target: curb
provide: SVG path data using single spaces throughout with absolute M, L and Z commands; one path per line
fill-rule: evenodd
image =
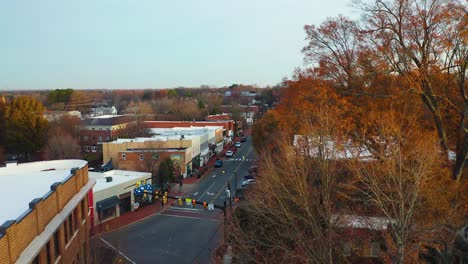
M 97 237 L 102 236 L 100 235 L 106 234 L 111 232 L 116 231 L 129 226 L 140 222 L 144 220 L 157 214 L 165 211 L 170 207 L 172 206 L 174 202 L 172 202 L 172 203 L 165 206 L 160 210 L 155 212 L 155 213 L 149 215 L 135 221 L 119 227 L 112 230 L 101 232 L 101 233 L 90 236 L 90 238 Z

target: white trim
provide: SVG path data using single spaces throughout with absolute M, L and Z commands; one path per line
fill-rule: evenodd
M 53 235 L 62 224 L 67 218 L 71 214 L 78 204 L 80 204 L 82 199 L 87 196 L 88 192 L 91 190 L 95 183 L 95 179 L 89 179 L 87 184 L 81 188 L 79 192 L 72 197 L 72 198 L 65 206 L 49 223 L 41 234 L 35 237 L 32 241 L 23 251 L 20 255 L 16 263 L 29 263 L 37 256 Z M 71 242 L 74 239 L 70 239 Z M 84 228 L 82 231 L 85 232 Z

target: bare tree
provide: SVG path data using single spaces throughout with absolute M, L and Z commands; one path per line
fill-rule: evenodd
M 427 190 L 440 175 L 442 166 L 441 150 L 438 144 L 437 137 L 434 133 L 423 134 L 414 119 L 408 118 L 401 113 L 393 112 L 394 113 L 383 114 L 380 119 L 374 119 L 373 124 L 378 135 L 378 139 L 382 146 L 380 154 L 376 160 L 366 162 L 358 161 L 353 162 L 351 166 L 355 172 L 358 180 L 363 185 L 357 185 L 366 197 L 368 202 L 375 208 L 376 213 L 385 217 L 390 227 L 387 241 L 387 256 L 392 263 L 414 262 L 419 251 L 418 244 L 421 240 L 421 236 L 425 231 L 426 226 L 420 219 L 424 214 L 428 217 L 429 208 L 424 206 L 428 194 Z
M 72 135 L 66 132 L 59 128 L 49 130 L 48 141 L 44 148 L 45 158 L 49 160 L 60 159 L 68 159 L 81 158 L 81 154 L 80 149 L 81 149 L 76 139 L 72 137 Z
M 330 148 L 330 138 L 340 138 L 339 120 L 335 112 L 324 104 L 319 107 L 306 118 L 309 124 L 307 134 L 301 136 L 302 144 L 298 143 L 293 146 L 287 137 L 288 133 L 279 133 L 277 140 L 278 149 L 274 151 L 267 151 L 260 153 L 260 172 L 258 176 L 258 187 L 253 186 L 248 194 L 249 202 L 247 206 L 237 211 L 234 217 L 229 238 L 233 246 L 234 254 L 241 262 L 264 263 L 280 263 L 284 262 L 303 263 L 340 263 L 344 261 L 342 251 L 342 234 L 335 224 L 333 218 L 342 189 L 340 167 L 337 157 L 337 149 Z

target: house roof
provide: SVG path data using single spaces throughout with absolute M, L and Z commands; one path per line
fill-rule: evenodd
M 29 209 L 29 203 L 35 199 L 44 197 L 51 191 L 51 187 L 54 183 L 61 182 L 65 182 L 72 174 L 70 169 L 77 168 L 82 168 L 88 164 L 83 160 L 54 160 L 50 161 L 33 162 L 20 164 L 9 164 L 5 167 L 0 168 L 0 200 L 4 201 L 0 207 L 0 225 L 8 220 L 14 220 L 18 218 Z
M 119 115 L 115 115 L 117 116 L 104 116 L 89 118 L 82 120 L 80 124 L 83 126 L 111 126 L 115 125 L 124 124 L 132 121 L 132 120 L 131 116 Z

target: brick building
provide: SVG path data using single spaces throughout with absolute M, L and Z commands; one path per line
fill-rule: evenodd
M 26 163 L 22 164 L 7 164 L 7 167 L 0 168 L 0 195 L 4 202 L 0 207 L 0 260 L 1 264 L 18 263 L 91 263 L 90 254 L 89 231 L 90 225 L 88 209 L 88 196 L 94 184 L 94 180 L 89 180 L 87 162 L 82 160 L 57 160 L 51 161 Z
M 79 133 L 80 144 L 84 152 L 102 152 L 102 142 L 108 142 L 117 139 L 119 135 L 125 132 L 125 129 L 131 121 L 131 118 L 128 116 L 123 116 L 103 116 L 85 119 L 81 121 Z
M 103 160 L 104 164 L 111 162 L 113 168 L 121 170 L 129 170 L 149 172 L 152 170 L 147 165 L 155 166 L 166 158 L 171 158 L 175 164 L 179 165 L 181 174 L 186 177 L 189 170 L 192 170 L 193 149 L 197 149 L 199 154 L 199 146 L 193 145 L 193 140 L 165 137 L 156 137 L 153 138 L 119 139 L 115 141 L 103 144 Z

